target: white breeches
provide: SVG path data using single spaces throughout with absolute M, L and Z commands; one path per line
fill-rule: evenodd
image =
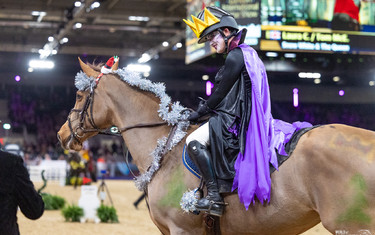
M 199 142 L 201 144 L 205 146 L 209 146 L 209 121 L 198 128 L 189 135 L 186 140 L 186 144 L 188 145 L 191 141 L 195 140 Z

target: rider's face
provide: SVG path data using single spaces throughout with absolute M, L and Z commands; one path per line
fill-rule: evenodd
M 216 52 L 220 54 L 225 52 L 225 42 L 223 38 L 219 32 L 218 31 L 214 31 L 209 35 L 207 37 L 209 42 L 211 47 L 212 46 L 216 51 Z
M 211 46 L 215 49 L 217 53 L 222 54 L 220 53 L 225 53 L 225 47 L 226 49 L 225 41 L 221 33 L 220 34 L 218 30 L 215 31 L 207 35 L 207 41 L 209 41 L 210 45 Z M 223 34 L 227 37 L 231 34 L 230 30 L 228 28 L 224 28 L 222 31 Z M 233 37 L 232 37 L 228 40 L 228 44 L 229 44 Z

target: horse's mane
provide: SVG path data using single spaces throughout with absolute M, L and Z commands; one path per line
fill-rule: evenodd
M 96 71 L 100 72 L 101 68 L 104 64 L 103 62 L 97 63 L 94 62 L 93 64 L 87 63 L 87 65 Z
M 161 83 L 156 83 L 144 78 L 138 73 L 125 68 L 119 69 L 113 72 L 113 75 L 125 82 L 132 87 L 136 87 L 144 91 L 148 91 L 154 94 L 160 101 L 158 113 L 160 117 L 170 125 L 177 125 L 177 129 L 170 145 L 166 146 L 167 137 L 160 138 L 157 142 L 157 146 L 151 154 L 154 159 L 147 172 L 137 177 L 136 184 L 139 190 L 144 190 L 154 174 L 159 168 L 162 157 L 162 153 L 166 147 L 171 150 L 176 145 L 185 137 L 187 128 L 190 122 L 186 121 L 189 113 L 184 112 L 185 108 L 178 102 L 171 103 L 171 97 L 167 95 L 165 91 L 166 89 L 165 84 Z M 87 76 L 84 72 L 80 71 L 75 78 L 75 84 L 78 90 L 94 89 L 96 87 L 95 78 Z M 102 63 L 97 65 L 88 65 L 96 71 L 100 71 L 100 69 L 103 64 Z

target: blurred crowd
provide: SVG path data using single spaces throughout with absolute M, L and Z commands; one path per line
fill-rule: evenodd
M 27 165 L 37 165 L 44 160 L 64 160 L 68 161 L 73 154 L 61 148 L 57 141 L 56 134 L 59 129 L 66 119 L 70 110 L 74 105 L 75 99 L 75 88 L 63 87 L 24 87 L 15 87 L 6 91 L 8 103 L 8 116 L 11 121 L 12 128 L 12 132 L 24 136 L 24 142 L 18 143 L 23 153 L 23 157 Z M 274 117 L 288 122 L 299 121 L 306 121 L 312 123 L 313 125 L 335 123 L 341 123 L 373 130 L 375 130 L 375 125 L 373 121 L 375 118 L 375 104 L 322 104 L 304 103 L 297 107 L 293 107 L 292 102 L 278 102 L 272 101 L 272 113 Z M 94 177 L 100 177 L 103 170 L 107 171 L 109 177 L 115 177 L 119 175 L 129 174 L 129 170 L 125 165 L 122 147 L 120 141 L 112 141 L 112 144 L 102 144 L 99 140 L 85 149 L 87 152 L 85 157 L 84 153 L 80 153 L 79 157 L 83 160 L 89 171 L 95 171 Z M 205 95 L 191 92 L 170 92 L 173 101 L 178 100 L 186 107 L 195 109 L 199 101 L 197 97 Z M 136 169 L 133 164 L 131 168 Z M 34 135 L 33 139 L 29 138 Z
M 36 135 L 36 140 L 32 140 L 39 145 L 55 145 L 57 141 L 56 134 L 60 127 L 66 120 L 69 110 L 73 107 L 75 100 L 74 90 L 70 88 L 64 87 L 16 87 L 8 91 L 8 116 L 11 121 L 12 129 L 13 133 L 20 133 Z
M 359 127 L 371 130 L 375 130 L 375 124 L 373 121 L 375 117 L 375 104 L 314 104 L 312 103 L 302 104 L 298 107 L 293 107 L 291 103 L 272 102 L 272 106 L 273 112 L 272 112 L 274 117 L 280 119 L 290 122 L 297 121 L 306 121 L 311 123 L 315 125 L 337 123 L 350 125 L 352 126 Z

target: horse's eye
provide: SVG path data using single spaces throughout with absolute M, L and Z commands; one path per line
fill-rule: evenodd
M 84 97 L 82 95 L 78 94 L 77 93 L 76 98 L 78 100 L 80 100 Z

